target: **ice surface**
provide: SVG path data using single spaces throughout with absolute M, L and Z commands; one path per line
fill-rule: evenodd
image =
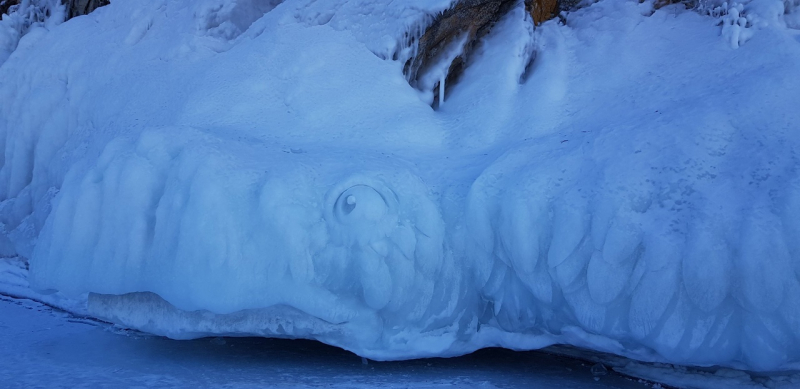
M 651 3 L 604 0 L 569 14 L 563 26 L 551 21 L 532 31 L 520 5 L 492 30 L 440 110 L 435 113 L 402 76 L 403 56 L 414 52 L 405 39 L 450 2 L 332 1 L 176 1 L 147 3 L 118 0 L 94 13 L 27 35 L 0 69 L 0 253 L 30 258 L 32 284 L 42 292 L 89 294 L 89 308 L 96 316 L 179 339 L 217 333 L 316 338 L 376 360 L 454 355 L 493 345 L 525 350 L 562 342 L 649 361 L 736 367 L 762 371 L 800 368 L 800 178 L 798 174 L 800 45 L 788 23 L 762 23 L 734 50 L 718 17 L 670 7 L 655 12 Z M 751 14 L 774 22 L 773 2 L 744 4 Z
M 658 387 L 644 382 L 638 382 L 611 372 L 597 380 L 592 376 L 589 366 L 577 360 L 541 352 L 516 352 L 498 349 L 487 350 L 459 358 L 384 362 L 368 361 L 348 352 L 316 342 L 280 339 L 215 337 L 186 341 L 177 341 L 127 330 L 105 323 L 74 316 L 28 300 L 19 300 L 0 296 L 0 349 L 14 351 L 0 353 L 0 380 L 5 388 L 48 387 L 154 387 L 187 388 L 208 387 L 305 389 L 322 387 L 356 389 L 386 388 L 429 389 L 461 388 L 488 389 L 515 387 L 537 388 L 602 389 L 640 389 Z

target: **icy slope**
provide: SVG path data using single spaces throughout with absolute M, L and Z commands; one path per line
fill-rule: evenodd
M 328 1 L 156 1 L 147 3 L 119 0 L 90 14 L 25 37 L 0 69 L 0 200 L 0 252 L 30 258 L 32 285 L 77 296 L 90 291 L 89 308 L 96 315 L 177 339 L 220 333 L 314 338 L 378 359 L 460 354 L 482 347 L 534 348 L 561 342 L 651 361 L 775 370 L 800 368 L 800 179 L 798 175 L 800 34 L 789 28 L 797 10 L 780 2 L 759 0 L 704 16 L 672 6 L 654 12 L 651 3 L 605 0 L 567 15 L 567 26 L 547 22 L 533 33 L 520 4 L 493 30 L 440 110 L 433 111 L 403 78 L 404 32 L 418 28 L 450 2 Z M 748 15 L 736 31 L 730 17 L 740 9 Z M 537 50 L 536 62 L 526 70 L 532 48 Z

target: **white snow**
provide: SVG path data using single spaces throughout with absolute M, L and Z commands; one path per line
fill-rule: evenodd
M 566 15 L 566 26 L 551 20 L 533 31 L 519 5 L 486 37 L 458 84 L 450 86 L 447 104 L 434 112 L 404 78 L 401 66 L 414 50 L 408 40 L 451 2 L 341 0 L 231 1 L 117 1 L 88 15 L 27 32 L 0 71 L 0 255 L 30 258 L 31 284 L 41 292 L 80 296 L 89 292 L 89 312 L 125 325 L 176 338 L 226 334 L 315 338 L 375 360 L 457 355 L 490 345 L 527 350 L 560 342 L 649 361 L 767 371 L 800 369 L 800 176 L 798 172 L 800 56 L 796 1 L 758 0 L 723 6 L 726 12 L 696 12 L 672 5 L 655 11 L 650 1 L 603 0 Z

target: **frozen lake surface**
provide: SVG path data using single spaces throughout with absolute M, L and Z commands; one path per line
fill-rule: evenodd
M 229 388 L 252 387 L 309 388 L 329 387 L 342 388 L 439 388 L 448 387 L 471 388 L 642 388 L 651 387 L 611 372 L 595 381 L 590 364 L 540 352 L 516 352 L 500 349 L 487 349 L 460 358 L 415 360 L 398 362 L 369 362 L 365 366 L 360 358 L 349 352 L 313 341 L 257 338 L 217 338 L 180 341 L 123 330 L 103 323 L 79 318 L 36 302 L 1 296 L 0 301 L 0 367 L 0 380 L 5 388 L 62 387 L 225 387 Z

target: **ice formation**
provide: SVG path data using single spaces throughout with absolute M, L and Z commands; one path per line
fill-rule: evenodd
M 799 145 L 800 35 L 792 27 L 798 11 L 795 5 L 774 0 L 754 0 L 746 7 L 764 23 L 733 47 L 722 17 L 668 7 L 654 12 L 651 2 L 603 0 L 567 15 L 565 26 L 551 21 L 532 31 L 521 3 L 489 34 L 437 112 L 403 78 L 401 57 L 414 54 L 404 37 L 451 3 L 447 1 L 313 0 L 259 1 L 114 1 L 96 12 L 26 34 L 0 69 L 0 255 L 29 258 L 32 284 L 39 290 L 89 296 L 90 312 L 125 325 L 180 339 L 217 334 L 315 338 L 375 359 L 457 355 L 482 347 L 535 348 L 561 342 L 650 361 L 738 367 L 762 371 L 800 368 L 800 202 Z M 534 47 L 537 60 L 526 70 Z M 784 15 L 772 14 L 784 3 Z
M 22 37 L 30 32 L 33 37 L 44 29 L 50 29 L 61 23 L 65 18 L 66 10 L 59 0 L 23 0 L 13 7 L 9 14 L 0 15 L 0 63 L 1 65 L 17 47 Z

